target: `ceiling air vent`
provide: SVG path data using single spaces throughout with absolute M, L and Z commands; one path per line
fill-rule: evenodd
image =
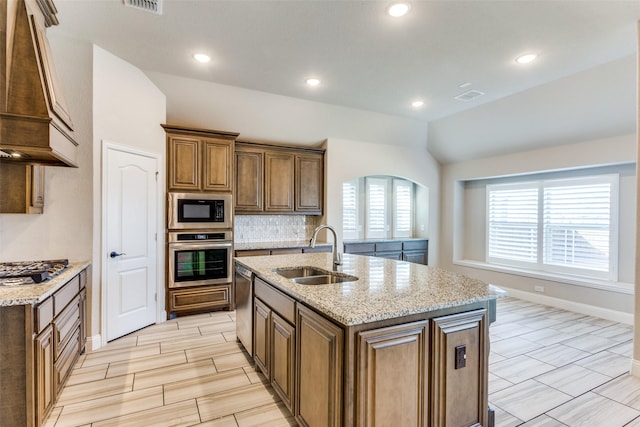
M 154 13 L 160 15 L 162 14 L 162 0 L 124 0 L 124 5 L 135 8 Z
M 469 101 L 475 98 L 485 95 L 485 93 L 477 90 L 469 90 L 459 95 L 454 97 L 454 99 L 462 101 Z

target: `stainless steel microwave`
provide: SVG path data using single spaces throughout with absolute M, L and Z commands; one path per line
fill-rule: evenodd
M 231 194 L 183 193 L 168 193 L 168 215 L 167 228 L 171 230 L 198 229 L 232 229 L 232 204 L 233 200 Z

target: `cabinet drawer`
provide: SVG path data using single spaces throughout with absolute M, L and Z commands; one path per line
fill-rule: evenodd
M 344 243 L 344 253 L 363 254 L 371 254 L 375 252 L 375 243 Z
M 59 315 L 64 309 L 73 299 L 79 292 L 80 288 L 80 278 L 78 274 L 66 284 L 53 295 L 54 307 L 54 317 Z
M 54 338 L 55 358 L 58 359 L 64 347 L 71 337 L 79 328 L 80 314 L 79 305 L 80 297 L 78 295 L 54 321 Z
M 60 392 L 65 382 L 71 371 L 76 360 L 79 355 L 79 335 L 80 333 L 79 328 L 76 328 L 75 333 L 67 344 L 54 364 L 54 386 L 57 391 L 56 394 Z
M 266 256 L 270 255 L 270 250 L 268 249 L 265 249 L 261 250 L 236 250 L 235 252 L 235 256 L 237 257 L 254 256 Z
M 272 249 L 271 251 L 271 255 L 292 254 L 301 254 L 302 252 L 302 248 L 281 248 L 277 249 Z
M 417 240 L 413 241 L 404 241 L 403 244 L 403 248 L 405 251 L 412 250 L 426 250 L 428 247 L 428 241 L 426 240 Z
M 274 310 L 279 313 L 282 317 L 291 323 L 295 324 L 295 301 L 272 287 L 265 282 L 256 277 L 254 287 L 255 296 L 259 298 Z
M 213 287 L 197 288 L 192 289 L 174 290 L 169 290 L 169 308 L 170 312 L 184 312 L 197 311 L 205 309 L 213 309 L 227 307 L 231 307 L 231 285 L 221 285 Z
M 378 252 L 393 252 L 402 251 L 402 247 L 403 245 L 401 241 L 396 241 L 398 242 L 386 242 L 376 243 L 375 246 L 375 251 Z
M 332 247 L 330 246 L 318 246 L 314 248 L 308 247 L 306 247 L 302 248 L 302 252 L 305 253 L 331 253 L 332 251 Z
M 38 334 L 44 330 L 51 322 L 53 319 L 53 297 L 48 298 L 36 307 L 35 308 L 35 320 L 34 324 L 36 329 L 34 333 Z

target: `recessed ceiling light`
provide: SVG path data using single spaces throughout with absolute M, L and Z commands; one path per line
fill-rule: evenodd
M 211 59 L 208 55 L 201 53 L 197 53 L 193 55 L 193 56 L 195 60 L 202 63 L 206 63 L 210 61 Z
M 533 61 L 537 58 L 538 55 L 534 53 L 528 53 L 530 54 L 525 54 L 521 55 L 516 58 L 516 62 L 520 64 L 525 64 L 529 63 Z
M 416 100 L 411 103 L 412 107 L 417 108 L 422 107 L 424 105 L 424 101 L 420 100 Z
M 320 80 L 316 78 L 310 78 L 306 80 L 306 84 L 310 86 L 317 86 L 320 84 Z
M 401 2 L 397 2 L 399 3 L 394 3 L 390 5 L 387 9 L 387 12 L 390 16 L 395 17 L 401 17 L 408 13 L 410 9 L 410 5 L 409 3 Z

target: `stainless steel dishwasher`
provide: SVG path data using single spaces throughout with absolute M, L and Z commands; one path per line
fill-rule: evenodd
M 253 357 L 252 335 L 253 321 L 253 300 L 252 277 L 252 272 L 238 263 L 235 263 L 234 274 L 236 306 L 236 334 L 237 338 L 245 348 L 251 357 Z

